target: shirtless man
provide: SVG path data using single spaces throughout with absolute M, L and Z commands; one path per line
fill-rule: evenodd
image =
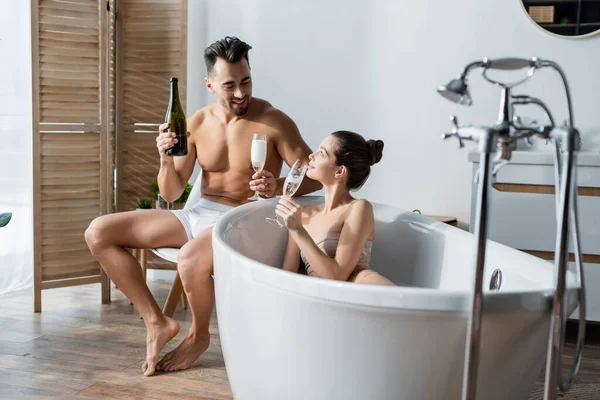
M 92 253 L 110 278 L 138 309 L 147 327 L 147 355 L 142 369 L 145 376 L 151 376 L 156 370 L 171 371 L 188 368 L 210 345 L 209 322 L 214 303 L 212 234 L 212 226 L 223 213 L 236 206 L 246 203 L 255 190 L 265 197 L 281 194 L 284 178 L 274 178 L 280 174 L 283 161 L 290 165 L 298 159 L 308 160 L 311 150 L 303 140 L 294 122 L 285 114 L 264 100 L 252 97 L 252 83 L 248 54 L 251 47 L 237 38 L 226 37 L 205 49 L 204 55 L 207 68 L 206 88 L 216 96 L 216 102 L 199 110 L 188 119 L 188 155 L 180 157 L 165 156 L 165 151 L 175 143 L 174 134 L 167 132 L 168 124 L 160 125 L 157 145 L 160 155 L 160 168 L 158 180 L 161 195 L 169 202 L 179 198 L 192 174 L 196 159 L 203 170 L 201 192 L 201 200 L 189 210 L 141 210 L 104 215 L 95 219 L 85 232 L 85 238 Z M 177 266 L 193 316 L 192 325 L 187 336 L 177 348 L 167 354 L 158 362 L 160 351 L 179 331 L 179 323 L 163 315 L 143 278 L 140 264 L 125 248 L 152 248 L 157 247 L 180 247 Z M 267 158 L 263 172 L 255 174 L 251 166 L 250 152 L 253 133 L 265 133 L 267 138 Z M 317 181 L 306 179 L 297 194 L 310 193 L 322 187 Z

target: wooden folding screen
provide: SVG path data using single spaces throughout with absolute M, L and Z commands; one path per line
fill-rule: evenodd
M 181 101 L 185 102 L 187 27 L 187 0 L 148 1 L 136 0 L 119 0 L 117 30 L 117 92 L 123 95 L 117 98 L 117 186 L 116 207 L 118 211 L 135 210 L 136 200 L 145 198 L 152 199 L 152 195 L 148 187 L 156 178 L 159 167 L 159 158 L 155 139 L 158 132 L 158 127 L 164 120 L 169 97 L 169 78 L 173 76 L 178 77 Z
M 117 211 L 134 210 L 138 199 L 153 199 L 149 186 L 156 178 L 159 168 L 159 156 L 155 141 L 159 125 L 164 121 L 170 90 L 169 78 L 173 76 L 178 78 L 180 98 L 185 108 L 186 91 L 187 23 L 187 0 L 153 0 L 149 1 L 137 0 L 119 0 L 117 26 L 117 91 L 120 95 L 117 99 L 117 117 L 116 122 L 117 154 L 116 161 L 117 165 L 116 206 Z M 165 269 L 173 269 L 174 265 L 150 254 L 147 261 L 150 268 Z
M 163 121 L 168 98 L 169 76 L 180 77 L 181 94 L 185 96 L 187 9 L 187 0 L 31 0 L 32 36 L 34 230 L 34 311 L 41 312 L 41 290 L 46 289 L 102 282 L 102 303 L 110 302 L 110 283 L 90 253 L 84 238 L 85 229 L 93 218 L 114 211 L 115 200 L 119 211 L 134 208 L 136 198 L 149 197 L 148 185 L 157 175 L 158 157 L 155 145 L 156 125 Z M 115 193 L 115 159 L 118 164 L 119 187 Z M 115 157 L 115 144 L 119 150 Z
M 112 142 L 114 125 L 111 121 L 111 82 L 115 69 L 111 70 L 114 30 L 114 12 L 111 5 L 114 1 L 82 0 L 73 1 L 51 0 L 32 0 L 33 141 L 34 221 L 34 311 L 41 312 L 41 290 L 98 282 L 102 282 L 102 301 L 109 302 L 109 282 L 88 250 L 83 234 L 90 221 L 95 217 L 113 211 L 113 192 L 111 188 L 113 165 Z

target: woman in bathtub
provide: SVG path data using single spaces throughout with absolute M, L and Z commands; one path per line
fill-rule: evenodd
M 359 189 L 369 176 L 372 165 L 380 161 L 384 145 L 381 140 L 366 140 L 359 134 L 346 131 L 339 131 L 331 134 L 323 141 L 317 150 L 308 157 L 310 161 L 306 175 L 322 184 L 325 191 L 325 200 L 322 204 L 302 207 L 290 197 L 281 196 L 275 212 L 284 220 L 289 232 L 289 237 L 283 265 L 284 270 L 298 272 L 302 259 L 306 274 L 320 278 L 354 282 L 363 284 L 394 285 L 390 280 L 369 269 L 372 242 L 374 238 L 374 218 L 372 206 L 366 199 L 356 199 L 351 196 L 350 191 Z

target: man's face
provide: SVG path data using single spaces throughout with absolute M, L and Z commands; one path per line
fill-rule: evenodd
M 218 58 L 209 77 L 206 80 L 207 87 L 211 93 L 215 94 L 218 103 L 223 106 L 226 110 L 237 116 L 244 116 L 248 110 L 249 103 L 252 93 L 252 85 L 251 74 L 248 62 L 244 59 L 237 63 L 232 64 L 220 58 Z

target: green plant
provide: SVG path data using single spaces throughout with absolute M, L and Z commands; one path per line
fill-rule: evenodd
M 176 200 L 175 199 L 175 203 L 185 203 L 187 200 L 190 194 L 193 186 L 188 183 L 184 189 L 184 190 L 180 197 Z
M 0 214 L 0 227 L 3 227 L 7 225 L 10 221 L 12 217 L 12 213 L 8 212 L 10 213 L 4 213 Z
M 149 186 L 149 188 L 153 195 L 153 198 L 156 199 L 158 198 L 159 191 L 159 187 L 157 182 L 155 179 Z
M 136 203 L 137 209 L 150 209 L 152 208 L 152 204 L 151 200 L 145 199 L 138 199 Z
M 185 203 L 187 200 L 192 189 L 192 185 L 188 183 L 184 189 L 184 190 L 180 197 L 173 202 L 175 203 Z M 158 195 L 160 192 L 158 184 L 156 180 L 154 180 L 149 186 L 149 188 L 153 195 L 155 199 L 158 199 Z

